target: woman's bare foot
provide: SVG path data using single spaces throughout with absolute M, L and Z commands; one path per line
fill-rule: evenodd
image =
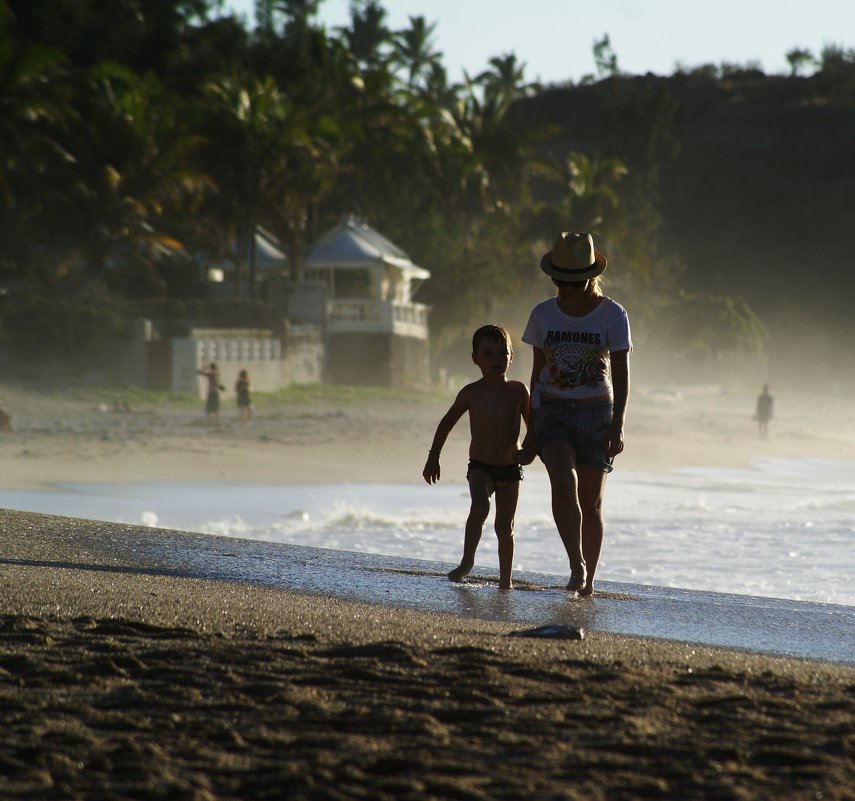
M 513 585 L 511 579 L 506 582 L 500 580 L 499 585 L 499 590 L 509 590 L 513 589 Z
M 459 583 L 463 581 L 465 577 L 469 574 L 472 568 L 472 565 L 467 566 L 461 563 L 458 567 L 451 571 L 447 574 L 450 581 Z
M 584 564 L 580 567 L 575 569 L 571 569 L 571 578 L 567 585 L 566 589 L 570 592 L 581 595 L 585 589 L 587 584 L 587 572 Z
M 587 582 L 586 585 L 577 591 L 579 597 L 589 597 L 593 596 L 594 592 L 594 588 L 592 582 Z

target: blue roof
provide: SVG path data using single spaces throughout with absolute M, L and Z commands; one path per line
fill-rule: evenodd
M 419 277 L 426 278 L 430 275 L 428 271 L 414 265 L 406 252 L 371 227 L 353 217 L 346 217 L 342 222 L 318 240 L 307 252 L 305 260 L 306 267 L 314 269 L 331 268 L 354 268 L 385 264 L 396 266 Z

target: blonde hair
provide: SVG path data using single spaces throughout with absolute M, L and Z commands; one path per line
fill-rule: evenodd
M 601 274 L 587 280 L 587 284 L 586 291 L 596 296 L 602 296 L 603 293 L 601 285 L 603 278 Z M 572 283 L 583 283 L 579 282 L 562 281 L 553 277 L 553 283 L 558 287 Z

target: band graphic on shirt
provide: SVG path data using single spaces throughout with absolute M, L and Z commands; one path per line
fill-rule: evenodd
M 601 385 L 606 381 L 608 369 L 606 351 L 596 349 L 591 345 L 599 345 L 600 335 L 596 333 L 588 334 L 577 332 L 558 332 L 548 331 L 543 347 L 549 376 L 549 385 L 557 389 L 567 390 L 585 386 L 593 388 Z M 589 340 L 591 344 L 581 344 Z

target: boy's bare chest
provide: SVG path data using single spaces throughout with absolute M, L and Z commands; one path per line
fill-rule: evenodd
M 513 421 L 519 413 L 520 407 L 520 400 L 519 393 L 509 388 L 498 390 L 490 388 L 477 392 L 470 407 L 470 416 L 474 422 L 501 424 Z

